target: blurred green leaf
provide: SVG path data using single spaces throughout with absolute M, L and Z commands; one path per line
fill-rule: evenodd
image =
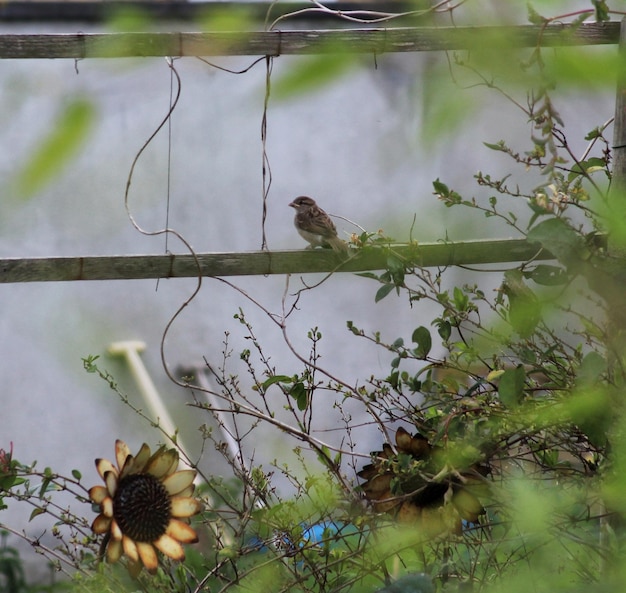
M 107 21 L 108 27 L 111 31 L 119 33 L 130 32 L 139 32 L 149 30 L 153 20 L 147 11 L 136 5 L 126 5 L 123 3 L 115 3 L 108 16 Z
M 609 393 L 601 386 L 591 384 L 584 385 L 571 395 L 566 404 L 566 408 L 572 422 L 576 424 L 594 446 L 603 447 L 607 444 L 608 433 L 611 425 L 618 417 L 615 413 L 615 406 Z M 595 366 L 598 361 L 593 361 L 588 364 Z
M 584 88 L 589 91 L 613 87 L 615 83 L 615 72 L 620 68 L 620 56 L 613 49 L 601 46 L 580 48 L 576 47 L 561 47 L 542 52 L 545 63 L 545 75 L 556 82 L 560 88 L 569 87 L 577 89 Z
M 551 218 L 540 223 L 528 232 L 528 240 L 540 243 L 544 248 L 552 253 L 559 261 L 569 268 L 573 268 L 572 273 L 578 267 L 581 261 L 587 259 L 589 253 L 584 240 L 583 236 L 574 230 L 567 222 L 560 218 Z
M 598 383 L 606 372 L 608 368 L 607 360 L 600 354 L 592 351 L 585 355 L 578 370 L 576 380 L 578 386 L 592 386 Z
M 96 115 L 96 111 L 93 103 L 85 99 L 76 99 L 66 105 L 62 112 L 57 118 L 53 129 L 40 141 L 27 162 L 17 174 L 16 179 L 16 188 L 19 196 L 25 199 L 31 197 L 62 172 L 71 162 L 85 142 L 93 126 Z
M 427 145 L 431 145 L 439 141 L 449 140 L 452 133 L 456 132 L 467 119 L 471 119 L 478 106 L 474 96 L 469 93 L 460 93 L 457 85 L 450 81 L 448 65 L 441 65 L 427 70 L 420 82 L 423 106 L 421 131 L 422 141 Z
M 508 369 L 501 375 L 498 390 L 501 402 L 509 407 L 513 408 L 518 406 L 522 399 L 524 390 L 526 375 L 526 371 L 522 365 L 518 365 L 515 369 Z
M 208 16 L 200 17 L 200 22 L 203 29 L 211 32 L 220 31 L 226 31 L 230 32 L 237 31 L 245 31 L 250 29 L 255 26 L 255 18 L 252 10 L 248 7 L 225 3 L 223 8 L 215 9 L 214 5 Z
M 596 21 L 601 22 L 610 20 L 609 8 L 608 7 L 605 0 L 592 0 L 592 3 L 595 9 L 595 13 Z
M 508 318 L 511 325 L 516 332 L 523 338 L 529 337 L 533 332 L 541 319 L 541 304 L 534 293 L 525 283 L 523 279 L 523 273 L 517 269 L 505 271 L 502 287 L 502 291 L 507 295 L 509 302 Z
M 346 52 L 342 46 L 332 46 L 328 45 L 322 53 L 287 62 L 291 65 L 284 74 L 278 76 L 272 84 L 272 96 L 279 100 L 283 100 L 314 92 L 341 78 L 356 62 L 357 54 Z

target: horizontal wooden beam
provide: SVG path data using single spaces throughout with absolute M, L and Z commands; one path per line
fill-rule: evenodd
M 369 247 L 352 251 L 347 260 L 329 250 L 279 251 L 263 251 L 239 253 L 217 253 L 197 254 L 196 258 L 190 254 L 24 258 L 0 259 L 0 283 L 94 280 L 118 280 L 197 277 L 199 273 L 208 277 L 221 277 L 255 275 L 345 272 L 358 272 L 385 269 L 391 252 L 411 265 L 426 267 L 437 267 L 525 261 L 531 259 L 552 259 L 551 254 L 524 240 L 480 240 L 455 243 L 432 243 L 413 245 L 398 245 L 391 248 Z
M 31 58 L 66 58 L 81 59 L 90 58 L 214 56 L 270 56 L 345 52 L 380 54 L 391 52 L 407 52 L 452 50 L 481 47 L 494 49 L 509 47 L 557 46 L 615 44 L 619 38 L 619 22 L 589 23 L 574 27 L 569 25 L 490 27 L 412 27 L 319 30 L 303 30 L 236 32 L 194 32 L 62 34 L 0 34 L 0 58 L 20 59 Z

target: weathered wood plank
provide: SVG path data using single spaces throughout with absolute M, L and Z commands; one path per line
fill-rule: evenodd
M 374 28 L 358 29 L 265 31 L 243 32 L 192 32 L 64 34 L 12 34 L 0 35 L 0 58 L 20 59 L 31 58 L 102 58 L 178 56 L 241 56 L 286 55 L 330 53 L 340 50 L 355 53 L 374 53 L 432 51 L 474 48 L 531 47 L 540 43 L 544 46 L 615 44 L 619 41 L 619 22 L 590 23 L 575 27 L 567 25 L 550 25 L 544 28 L 536 26 L 448 27 L 439 28 L 423 27 Z
M 196 259 L 190 254 L 27 258 L 14 258 L 0 259 L 0 283 L 94 280 L 118 280 L 197 277 L 199 268 L 203 276 L 231 276 L 344 272 L 354 272 L 385 269 L 389 252 L 387 248 L 370 247 L 354 252 L 346 262 L 330 250 L 281 251 L 274 252 L 264 251 L 237 253 L 218 253 L 198 254 Z M 414 246 L 401 245 L 393 247 L 394 253 L 411 263 L 423 267 L 431 267 L 524 261 L 531 258 L 540 259 L 551 259 L 551 254 L 539 251 L 539 247 L 524 240 L 481 240 L 455 243 L 431 243 Z

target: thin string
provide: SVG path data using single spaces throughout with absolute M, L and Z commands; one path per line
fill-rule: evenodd
M 169 221 L 171 197 L 171 165 L 172 143 L 172 116 L 174 104 L 177 100 L 178 96 L 175 97 L 175 80 L 174 78 L 175 74 L 173 64 L 173 58 L 167 56 L 166 61 L 170 71 L 170 83 L 169 106 L 167 121 L 168 140 L 167 155 L 167 170 L 166 193 L 166 206 L 165 223 L 164 228 L 169 230 Z M 164 232 L 164 254 L 169 253 L 169 232 Z M 159 286 L 160 278 L 157 278 L 155 289 L 157 292 Z
M 170 87 L 169 102 L 170 116 L 167 121 L 168 131 L 167 165 L 167 177 L 166 200 L 166 211 L 165 228 L 170 228 L 169 222 L 171 193 L 171 167 L 172 145 L 172 109 L 174 98 L 174 80 L 173 59 L 170 57 L 166 59 L 170 68 Z M 169 233 L 165 233 L 165 253 L 169 253 Z

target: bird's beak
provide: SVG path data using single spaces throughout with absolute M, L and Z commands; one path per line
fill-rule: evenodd
M 288 204 L 290 205 L 288 206 L 295 208 L 297 208 L 297 205 L 293 202 L 292 202 Z

